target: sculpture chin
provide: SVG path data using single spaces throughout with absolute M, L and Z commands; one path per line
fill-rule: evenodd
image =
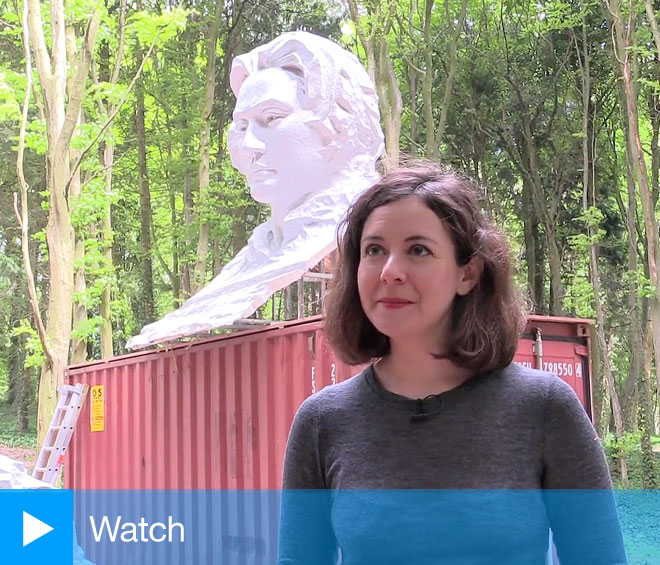
M 258 202 L 265 204 L 272 204 L 273 201 L 277 199 L 278 191 L 278 182 L 276 178 L 270 177 L 269 178 L 250 180 L 248 184 L 252 198 Z
M 274 171 L 268 176 L 256 179 L 248 177 L 248 184 L 252 198 L 256 201 L 270 206 L 280 211 L 281 215 L 285 215 L 306 202 L 316 193 L 320 193 L 324 187 L 316 182 L 309 182 L 313 179 L 305 179 L 303 174 L 299 179 L 284 179 Z M 327 187 L 332 188 L 335 179 L 326 174 L 319 172 L 318 178 L 328 179 Z

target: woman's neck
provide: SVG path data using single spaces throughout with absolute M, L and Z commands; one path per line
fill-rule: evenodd
M 474 375 L 473 371 L 461 367 L 446 359 L 435 359 L 430 351 L 420 348 L 393 346 L 391 352 L 375 364 L 376 373 L 382 386 L 391 392 L 411 398 L 419 398 L 442 393 L 457 387 Z

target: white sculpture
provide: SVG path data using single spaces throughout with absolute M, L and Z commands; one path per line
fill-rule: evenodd
M 235 320 L 249 316 L 275 292 L 293 282 L 336 248 L 336 226 L 354 198 L 379 178 L 374 165 L 384 149 L 377 98 L 373 84 L 357 57 L 328 40 L 305 32 L 289 32 L 233 60 L 230 78 L 231 87 L 237 98 L 233 122 L 228 132 L 227 141 L 233 165 L 246 176 L 252 196 L 258 201 L 271 206 L 271 218 L 255 229 L 247 244 L 206 287 L 164 318 L 143 328 L 141 334 L 129 340 L 128 346 L 133 349 L 233 324 Z

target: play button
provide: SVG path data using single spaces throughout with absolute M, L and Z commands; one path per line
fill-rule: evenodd
M 23 548 L 53 530 L 53 527 L 52 527 L 24 511 L 23 512 Z
M 73 519 L 73 492 L 67 489 L 0 489 L 0 563 L 27 565 L 70 565 L 74 562 L 72 537 Z

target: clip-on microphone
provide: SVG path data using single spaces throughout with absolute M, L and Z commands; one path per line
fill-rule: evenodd
M 426 410 L 422 399 L 417 399 L 417 405 L 414 412 L 411 415 L 410 419 L 411 423 L 421 422 L 426 420 L 429 416 L 429 414 Z

